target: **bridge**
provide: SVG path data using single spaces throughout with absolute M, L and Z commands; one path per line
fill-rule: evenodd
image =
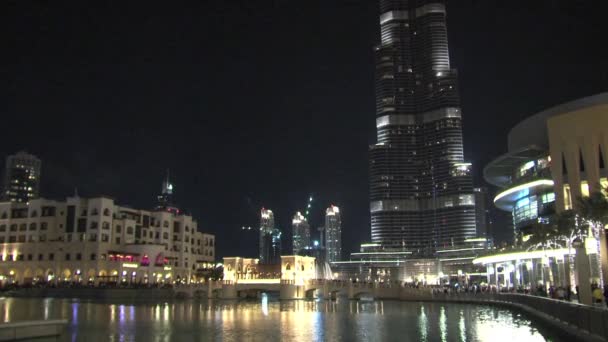
M 341 296 L 350 299 L 359 299 L 363 297 L 370 297 L 376 299 L 400 299 L 403 288 L 399 283 L 390 284 L 382 283 L 356 283 L 344 281 L 317 279 L 308 280 L 300 284 L 288 280 L 272 279 L 252 279 L 236 281 L 227 280 L 219 281 L 210 281 L 200 284 L 180 285 L 174 289 L 176 296 L 182 298 L 191 298 L 195 297 L 202 298 L 233 299 L 257 297 L 262 293 L 273 292 L 279 294 L 280 300 L 309 299 L 315 298 L 334 299 Z

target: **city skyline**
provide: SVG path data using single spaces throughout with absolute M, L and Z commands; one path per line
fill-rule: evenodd
M 175 8 L 140 8 L 127 4 L 123 11 L 143 25 L 135 27 L 101 4 L 93 8 L 30 8 L 22 3 L 6 9 L 11 45 L 7 57 L 12 61 L 3 93 L 7 98 L 6 126 L 16 127 L 0 137 L 0 155 L 5 156 L 24 149 L 44 160 L 42 195 L 60 199 L 77 189 L 84 195 L 109 193 L 124 203 L 151 209 L 158 194 L 158 178 L 170 167 L 179 203 L 200 220 L 201 227 L 218 234 L 218 241 L 227 241 L 243 225 L 256 225 L 261 206 L 272 207 L 279 218 L 278 226 L 289 235 L 290 219 L 312 191 L 318 200 L 310 218 L 313 228 L 322 221 L 323 209 L 332 202 L 344 210 L 344 254 L 357 250 L 359 243 L 370 239 L 367 164 L 367 145 L 374 143 L 373 47 L 378 44 L 378 7 L 376 2 L 313 2 L 301 3 L 274 2 L 253 6 L 198 4 L 186 13 Z M 482 186 L 481 170 L 493 157 L 506 151 L 505 135 L 514 124 L 543 108 L 606 90 L 605 46 L 590 43 L 601 38 L 605 27 L 597 4 L 556 4 L 543 1 L 524 7 L 478 2 L 449 2 L 448 19 L 451 65 L 458 69 L 464 118 L 465 159 L 474 163 L 475 186 Z M 220 255 L 233 255 L 245 248 L 251 256 L 256 253 L 245 238 L 219 247 Z M 268 45 L 267 37 L 273 37 L 273 48 L 250 54 L 254 48 Z M 146 18 L 164 15 L 161 23 Z M 80 11 L 96 15 L 69 16 Z M 260 158 L 268 168 L 258 168 Z M 282 19 L 285 12 L 298 14 Z M 289 43 L 294 36 L 301 44 Z M 546 19 L 540 26 L 538 15 Z M 98 44 L 88 44 L 92 36 Z

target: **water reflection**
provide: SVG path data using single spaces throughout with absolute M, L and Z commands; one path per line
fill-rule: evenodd
M 378 301 L 369 302 L 341 300 L 335 301 L 279 301 L 272 297 L 263 296 L 257 301 L 188 301 L 168 303 L 108 303 L 62 299 L 38 299 L 0 298 L 0 308 L 4 321 L 16 321 L 32 319 L 54 319 L 65 318 L 70 321 L 68 332 L 59 340 L 64 341 L 209 341 L 336 341 L 484 341 L 488 340 L 545 341 L 544 337 L 530 321 L 518 314 L 502 309 L 475 305 Z

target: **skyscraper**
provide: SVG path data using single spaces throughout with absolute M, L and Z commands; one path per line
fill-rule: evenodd
M 490 210 L 491 206 L 489 201 L 488 190 L 486 187 L 478 187 L 474 189 L 475 198 L 476 224 L 476 228 L 477 230 L 476 235 L 479 237 L 484 237 L 491 238 L 491 234 L 490 229 L 491 229 Z
M 179 214 L 179 209 L 175 205 L 173 201 L 173 192 L 174 188 L 172 183 L 170 182 L 169 175 L 169 171 L 167 170 L 166 178 L 163 180 L 162 185 L 161 194 L 157 196 L 157 205 L 156 210 L 166 211 L 171 212 L 175 214 Z
M 275 228 L 274 215 L 272 211 L 268 209 L 262 208 L 261 212 L 259 234 L 259 255 L 260 263 L 267 264 L 265 263 L 270 263 L 273 246 L 273 235 Z M 280 232 L 279 235 L 280 238 Z
M 381 43 L 376 48 L 376 110 L 377 144 L 370 147 L 370 201 L 372 242 L 381 244 L 386 247 L 394 247 L 431 252 L 439 247 L 461 244 L 467 238 L 475 236 L 475 201 L 473 193 L 470 163 L 464 163 L 460 104 L 457 82 L 457 73 L 450 65 L 447 36 L 445 0 L 380 0 L 380 11 Z
M 301 254 L 301 251 L 310 246 L 310 227 L 308 223 L 306 218 L 298 211 L 294 216 L 292 223 L 292 237 L 293 253 L 294 255 Z
M 8 156 L 6 160 L 2 198 L 5 201 L 19 202 L 28 203 L 31 199 L 39 197 L 39 190 L 41 166 L 41 160 L 35 156 L 22 151 L 12 155 Z
M 325 238 L 326 260 L 329 262 L 339 261 L 341 258 L 341 224 L 340 211 L 338 207 L 333 205 L 326 209 L 325 224 Z

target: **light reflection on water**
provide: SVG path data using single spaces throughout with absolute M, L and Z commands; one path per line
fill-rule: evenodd
M 264 296 L 258 301 L 179 301 L 168 303 L 159 302 L 109 303 L 68 299 L 46 299 L 0 298 L 0 311 L 5 321 L 66 318 L 71 323 L 60 341 L 159 341 L 277 341 L 514 341 L 546 341 L 543 336 L 528 319 L 519 314 L 503 309 L 477 305 L 380 301 L 364 302 L 343 300 L 335 301 L 280 301 Z M 550 341 L 557 341 L 556 337 L 551 337 Z

